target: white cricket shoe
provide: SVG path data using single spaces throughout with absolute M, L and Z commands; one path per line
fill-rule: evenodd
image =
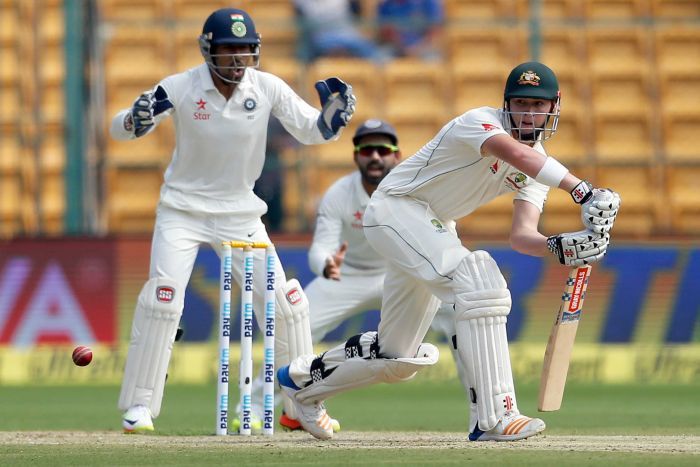
M 289 417 L 284 411 L 279 419 L 279 423 L 285 431 L 303 431 L 304 429 L 300 422 L 297 419 Z M 340 424 L 338 420 L 331 417 L 330 419 L 332 428 L 334 433 L 337 433 L 341 431 Z
M 278 370 L 277 375 L 278 381 L 282 390 L 287 394 L 294 405 L 297 413 L 297 419 L 305 431 L 309 432 L 313 436 L 318 439 L 324 440 L 331 439 L 334 433 L 331 419 L 328 415 L 324 406 L 322 403 L 301 403 L 296 399 L 295 394 L 300 389 L 292 380 L 289 375 L 289 366 L 284 366 Z
M 493 429 L 485 432 L 479 429 L 478 424 L 469 435 L 470 441 L 513 441 L 527 438 L 541 433 L 546 427 L 544 421 L 538 418 L 531 418 L 517 413 L 507 412 L 504 416 Z
M 131 434 L 138 433 L 142 433 L 150 431 L 154 431 L 154 428 L 150 411 L 148 408 L 142 405 L 135 405 L 130 408 L 124 413 L 122 422 L 124 433 Z

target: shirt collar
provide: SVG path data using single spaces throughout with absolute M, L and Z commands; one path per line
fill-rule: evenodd
M 215 90 L 216 88 L 213 82 L 209 68 L 209 66 L 205 63 L 200 66 L 198 70 L 200 77 L 203 89 L 206 91 L 211 90 Z

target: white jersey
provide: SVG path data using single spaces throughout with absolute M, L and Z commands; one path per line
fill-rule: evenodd
M 549 188 L 496 157 L 481 155 L 481 146 L 489 138 L 498 134 L 507 134 L 502 125 L 503 111 L 489 107 L 481 107 L 467 112 L 447 123 L 434 138 L 414 155 L 401 163 L 381 182 L 377 190 L 395 196 L 409 196 L 426 202 L 441 219 L 446 221 L 464 217 L 496 197 L 505 193 L 516 192 L 515 198 L 530 202 L 542 211 Z M 539 141 L 533 148 L 541 153 L 546 154 Z
M 171 161 L 166 171 L 161 192 L 161 203 L 177 209 L 214 213 L 248 213 L 258 217 L 266 211 L 266 204 L 253 193 L 254 182 L 259 178 L 264 164 L 268 122 L 270 113 L 278 118 L 286 130 L 300 142 L 306 144 L 326 143 L 317 126 L 319 111 L 305 102 L 283 81 L 272 74 L 249 68 L 230 99 L 226 100 L 216 89 L 206 63 L 186 71 L 163 79 L 155 88 L 162 87 L 173 107 L 155 117 L 156 124 L 168 115 L 173 115 L 176 133 L 176 144 Z M 124 118 L 130 110 L 120 111 L 113 119 L 111 133 L 115 139 L 130 139 L 135 137 L 122 126 Z
M 365 238 L 362 221 L 365 209 L 369 201 L 369 196 L 362 185 L 360 172 L 356 171 L 336 181 L 328 190 L 324 196 L 319 207 L 313 241 L 309 251 L 309 264 L 312 271 L 318 276 L 322 276 L 327 259 L 335 253 L 344 241 L 348 241 L 348 248 L 341 269 L 342 276 L 368 273 L 375 274 L 383 273 L 385 268 L 385 260 L 374 251 Z

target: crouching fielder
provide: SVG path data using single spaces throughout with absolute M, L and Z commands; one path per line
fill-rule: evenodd
M 503 109 L 484 107 L 471 110 L 449 122 L 427 145 L 392 171 L 374 193 L 364 215 L 364 232 L 373 249 L 387 259 L 387 269 L 378 331 L 361 334 L 319 356 L 302 356 L 278 371 L 280 383 L 296 404 L 300 422 L 317 438 L 326 439 L 332 436 L 322 402 L 327 398 L 342 391 L 379 382 L 397 382 L 411 379 L 421 367 L 434 364 L 438 358 L 437 348 L 422 341 L 434 317 L 437 299 L 455 306 L 456 345 L 471 400 L 469 430 L 469 440 L 511 441 L 535 435 L 545 429 L 544 421 L 521 414 L 517 405 L 506 334 L 506 322 L 511 306 L 510 292 L 495 260 L 485 251 L 469 251 L 446 223 L 462 218 L 500 194 L 515 192 L 513 221 L 510 236 L 513 249 L 536 257 L 554 253 L 562 264 L 574 266 L 596 261 L 604 257 L 619 204 L 619 196 L 580 180 L 554 159 L 547 156 L 541 143 L 556 131 L 560 110 L 559 87 L 553 71 L 539 62 L 525 62 L 512 70 L 506 82 Z M 584 230 L 548 237 L 536 230 L 549 187 L 561 188 L 571 193 L 574 202 L 580 205 Z

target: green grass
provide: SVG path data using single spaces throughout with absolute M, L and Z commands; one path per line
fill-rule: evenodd
M 429 465 L 504 465 L 531 466 L 553 465 L 562 466 L 595 465 L 648 466 L 656 465 L 691 466 L 697 465 L 697 459 L 678 455 L 639 453 L 591 452 L 547 452 L 519 450 L 515 451 L 495 451 L 491 449 L 446 450 L 392 449 L 338 449 L 315 452 L 307 450 L 266 447 L 262 449 L 233 449 L 223 446 L 214 448 L 198 449 L 171 447 L 166 450 L 150 447 L 108 446 L 82 450 L 77 450 L 73 447 L 50 446 L 31 446 L 3 455 L 4 447 L 0 447 L 0 461 L 9 466 L 29 465 L 38 466 L 77 465 L 129 465 L 138 466 L 161 465 L 200 466 L 232 465 L 261 466 L 268 465 L 363 466 L 386 465 L 416 466 Z
M 95 444 L 78 448 L 73 444 L 0 444 L 0 465 L 332 465 L 465 465 L 611 465 L 697 465 L 697 456 L 687 453 L 588 451 L 514 449 L 512 443 L 484 450 L 468 443 L 451 449 L 379 448 L 346 449 L 341 445 L 332 448 L 301 435 L 298 446 L 293 443 L 286 446 L 264 443 L 249 445 L 238 443 L 206 443 L 190 446 L 181 444 L 165 447 L 140 441 L 149 437 L 136 437 L 134 444 Z M 700 410 L 698 385 L 655 385 L 621 386 L 569 385 L 561 411 L 539 415 L 548 423 L 547 435 L 700 435 Z M 437 431 L 467 434 L 467 403 L 457 381 L 437 382 L 418 379 L 412 382 L 395 385 L 380 385 L 349 392 L 333 399 L 327 404 L 331 414 L 341 421 L 343 431 Z M 119 389 L 115 386 L 29 386 L 25 387 L 0 387 L 0 431 L 120 431 L 120 413 L 116 407 Z M 166 388 L 165 401 L 161 415 L 156 421 L 156 437 L 203 435 L 212 435 L 215 415 L 215 386 L 170 386 Z M 518 405 L 525 414 L 536 415 L 537 386 L 521 385 L 518 389 Z
M 681 434 L 700 435 L 700 388 L 696 385 L 647 385 L 629 386 L 570 385 L 567 389 L 561 411 L 539 414 L 548 424 L 547 433 L 560 435 L 569 434 L 601 435 L 654 434 L 666 435 Z M 341 421 L 343 429 L 353 431 L 467 431 L 467 406 L 465 397 L 456 382 L 416 381 L 393 385 L 384 384 L 345 393 L 327 402 L 330 413 Z M 26 387 L 0 387 L 0 431 L 59 430 L 118 430 L 121 414 L 116 407 L 119 389 L 115 386 L 30 386 Z M 167 386 L 161 416 L 155 421 L 159 435 L 204 435 L 213 433 L 215 414 L 215 386 Z M 537 386 L 521 385 L 518 389 L 518 406 L 527 415 L 536 415 Z

